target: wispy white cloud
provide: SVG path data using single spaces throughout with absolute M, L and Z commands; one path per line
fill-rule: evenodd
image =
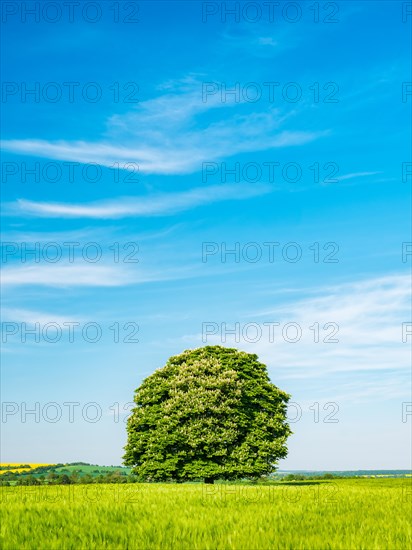
M 13 288 L 25 286 L 27 287 L 38 286 L 62 288 L 79 287 L 117 287 L 166 281 L 183 280 L 204 275 L 203 270 L 203 264 L 196 263 L 182 263 L 178 265 L 155 265 L 151 262 L 143 268 L 137 263 L 86 263 L 62 263 L 56 264 L 44 262 L 20 265 L 16 263 L 6 267 L 2 271 L 1 283 L 2 287 L 7 287 L 10 299 L 21 300 L 20 289 L 10 292 Z
M 264 37 L 259 37 L 258 40 L 258 44 L 266 46 L 270 46 L 274 47 L 278 46 L 279 42 L 275 40 L 274 39 L 274 38 L 270 36 L 266 36 Z
M 305 33 L 299 34 L 293 32 L 285 26 L 277 25 L 275 33 L 273 23 L 261 21 L 259 25 L 255 26 L 247 22 L 241 22 L 227 26 L 221 36 L 220 48 L 227 55 L 233 55 L 234 51 L 244 58 L 254 59 L 269 58 L 273 59 L 273 56 L 282 54 L 299 46 Z
M 372 171 L 368 172 L 366 171 L 364 172 L 359 172 L 351 173 L 336 177 L 337 181 L 342 181 L 352 179 L 364 177 L 372 176 L 383 173 L 379 171 Z
M 130 217 L 162 216 L 169 215 L 203 205 L 226 200 L 242 200 L 268 193 L 273 189 L 268 185 L 257 185 L 253 186 L 246 184 L 242 185 L 219 185 L 192 189 L 180 192 L 138 197 L 127 197 L 104 201 L 100 201 L 84 204 L 38 202 L 21 199 L 9 205 L 9 212 L 40 217 L 111 219 Z
M 315 296 L 296 301 L 284 306 L 266 310 L 262 317 L 278 320 L 282 323 L 297 322 L 302 328 L 302 340 L 295 345 L 282 342 L 276 347 L 280 365 L 285 369 L 290 369 L 290 375 L 298 377 L 319 376 L 334 372 L 397 370 L 407 368 L 408 362 L 408 346 L 402 343 L 402 323 L 407 322 L 410 317 L 410 277 L 406 275 L 391 275 L 385 277 L 377 278 L 326 288 Z M 339 328 L 337 335 L 338 343 L 322 343 L 328 331 L 321 330 L 326 323 L 336 323 Z M 321 329 L 319 345 L 313 342 L 313 331 L 308 328 L 318 321 Z M 265 347 L 265 353 L 270 353 L 270 347 Z
M 52 141 L 41 139 L 2 140 L 2 146 L 5 151 L 48 158 L 85 163 L 96 163 L 100 165 L 110 167 L 117 163 L 123 166 L 128 163 L 138 163 L 140 172 L 163 174 L 184 174 L 200 171 L 203 162 L 214 161 L 243 152 L 250 152 L 305 144 L 325 135 L 325 131 L 290 130 L 284 128 L 285 121 L 295 113 L 284 114 L 273 108 L 258 112 L 228 114 L 228 108 L 246 101 L 230 95 L 223 101 L 219 90 L 210 82 L 206 92 L 207 81 L 192 79 L 175 91 L 172 83 L 167 87 L 168 91 L 152 99 L 141 102 L 136 109 L 125 114 L 111 116 L 107 122 L 107 132 L 101 139 L 93 142 L 60 140 Z M 213 115 L 217 108 L 224 114 L 220 118 Z M 209 115 L 207 122 L 201 117 L 206 111 Z
M 84 320 L 77 316 L 72 316 L 70 317 L 49 312 L 16 308 L 4 307 L 6 308 L 2 308 L 2 317 L 3 321 L 14 322 L 21 322 L 33 324 L 38 323 L 41 325 L 45 325 L 48 323 L 58 323 L 62 329 L 69 329 L 64 323 L 81 322 Z
M 261 311 L 251 312 L 240 320 L 240 339 L 228 333 L 224 345 L 238 347 L 259 355 L 260 359 L 269 365 L 275 380 L 287 380 L 291 386 L 301 382 L 315 384 L 317 393 L 321 387 L 330 399 L 369 398 L 378 394 L 385 399 L 408 395 L 408 378 L 410 370 L 410 342 L 402 342 L 402 324 L 410 322 L 410 275 L 398 274 L 323 288 L 311 289 L 310 297 L 290 301 L 279 306 L 268 307 Z M 282 337 L 282 328 L 288 323 L 297 323 L 301 328 L 301 339 L 295 343 L 286 342 Z M 242 328 L 247 323 L 257 323 L 261 328 L 263 336 L 256 342 L 250 342 L 256 333 L 251 328 L 249 337 L 242 335 Z M 339 342 L 331 343 L 323 341 L 332 333 L 333 327 L 323 330 L 326 323 L 334 323 L 339 328 L 334 337 Z M 263 323 L 281 323 L 274 329 L 275 341 L 269 342 L 269 329 Z M 221 332 L 207 338 L 207 344 L 222 344 Z M 186 345 L 193 341 L 202 342 L 201 334 L 183 336 Z M 319 323 L 319 343 L 314 343 L 314 323 Z M 228 328 L 235 328 L 232 318 L 227 324 Z M 344 376 L 344 385 L 334 386 Z M 289 334 L 291 338 L 296 334 L 292 326 Z M 357 388 L 348 386 L 348 377 Z M 209 320 L 220 323 L 226 319 Z
M 26 255 L 25 251 L 25 247 L 35 249 L 36 244 L 54 244 L 59 247 L 67 253 L 69 245 L 66 243 L 73 243 L 76 252 L 81 255 L 81 247 L 91 242 L 96 243 L 101 246 L 111 246 L 115 242 L 121 240 L 125 241 L 125 231 L 127 231 L 127 242 L 140 242 L 154 240 L 163 240 L 180 229 L 184 225 L 180 223 L 172 224 L 166 224 L 164 229 L 160 229 L 157 231 L 144 230 L 136 231 L 130 228 L 126 220 L 124 225 L 117 222 L 113 224 L 106 223 L 103 227 L 83 227 L 82 229 L 61 231 L 31 231 L 26 229 L 26 225 L 30 225 L 30 221 L 25 219 L 25 223 L 23 228 L 16 229 L 10 224 L 11 229 L 3 231 L 2 236 L 2 244 L 5 249 L 3 253 L 3 262 L 14 260 L 19 260 Z M 17 205 L 11 207 L 9 204 L 9 208 L 16 209 Z M 26 254 L 33 259 L 33 254 Z
M 38 264 L 11 266 L 3 269 L 1 282 L 3 286 L 39 285 L 43 286 L 66 287 L 78 286 L 111 287 L 121 286 L 151 280 L 147 275 L 138 275 L 135 270 L 128 268 L 123 264 L 119 264 L 115 266 L 91 264 L 80 265 L 72 264 Z

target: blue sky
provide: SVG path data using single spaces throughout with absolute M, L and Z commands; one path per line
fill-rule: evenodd
M 119 23 L 108 3 L 100 2 L 101 19 L 92 23 L 93 12 L 75 12 L 73 23 L 63 5 L 60 21 L 52 23 L 54 7 L 24 21 L 21 4 L 3 16 L 2 167 L 3 253 L 2 461 L 120 463 L 125 439 L 125 418 L 135 387 L 170 356 L 207 343 L 229 345 L 255 353 L 267 364 L 272 381 L 292 395 L 290 455 L 279 464 L 282 469 L 410 468 L 410 336 L 402 338 L 402 329 L 410 331 L 411 206 L 410 145 L 410 20 L 402 21 L 403 2 L 357 2 L 319 3 L 319 23 L 309 2 L 280 2 L 271 16 L 262 3 L 238 3 L 239 17 L 225 15 L 222 3 L 181 2 L 119 3 Z M 25 328 L 38 330 L 38 343 L 32 334 L 22 338 Z M 338 342 L 324 342 L 336 328 Z M 93 330 L 101 329 L 101 339 L 93 344 Z M 133 18 L 135 7 L 138 22 L 123 22 L 127 14 Z M 37 244 L 38 257 L 24 253 Z M 53 342 L 53 331 L 61 331 L 59 342 Z M 224 336 L 224 327 L 236 332 Z M 314 342 L 317 325 L 320 342 Z

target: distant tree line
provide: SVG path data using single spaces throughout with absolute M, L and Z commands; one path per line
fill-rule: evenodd
M 22 464 L 18 465 L 12 465 L 14 466 L 8 465 L 0 465 L 0 470 L 20 469 L 27 468 L 25 469 L 29 469 L 32 467 L 28 464 Z
M 340 475 L 329 473 L 323 473 L 325 474 L 317 475 L 292 474 L 288 474 L 279 478 L 280 480 L 285 481 L 293 481 L 314 480 L 320 480 L 337 479 L 341 479 L 345 477 Z
M 0 486 L 8 486 L 12 485 L 21 486 L 50 485 L 94 484 L 111 483 L 134 483 L 143 481 L 139 477 L 131 473 L 119 470 L 99 473 L 99 470 L 93 470 L 92 473 L 85 473 L 80 469 L 70 471 L 62 465 L 59 473 L 53 470 L 45 473 L 39 472 L 45 470 L 45 467 L 40 467 L 35 469 L 37 475 L 30 473 L 19 473 L 7 472 L 1 475 L 0 482 Z M 303 474 L 289 474 L 284 476 L 274 477 L 265 476 L 248 482 L 268 484 L 272 483 L 311 480 L 324 480 L 337 479 L 345 477 L 328 473 L 320 475 L 315 475 L 307 476 Z
M 0 474 L 0 486 L 64 485 L 83 484 L 124 483 L 148 482 L 148 480 L 130 472 L 127 468 L 112 466 L 110 470 L 105 470 L 106 467 L 80 462 L 65 464 L 60 463 L 52 465 L 39 466 L 28 471 L 19 472 L 7 470 Z M 362 471 L 357 472 L 323 472 L 293 473 L 285 474 L 279 473 L 247 479 L 239 478 L 237 483 L 268 484 L 307 481 L 358 478 L 363 478 L 366 474 Z M 402 473 L 394 470 L 391 477 L 402 477 L 411 473 Z M 200 482 L 204 479 L 200 477 L 194 481 Z M 370 471 L 368 477 L 376 477 Z M 174 482 L 175 480 L 169 478 L 166 482 Z M 87 471 L 83 470 L 83 466 L 87 466 Z M 218 481 L 225 483 L 224 479 Z M 22 465 L 17 468 L 27 467 Z
M 12 472 L 3 474 L 0 479 L 0 486 L 8 486 L 13 485 L 22 486 L 45 485 L 58 485 L 81 484 L 104 483 L 131 483 L 137 481 L 136 476 L 120 471 L 107 472 L 95 475 L 84 473 L 80 470 L 75 470 L 66 474 L 63 470 L 60 474 L 53 471 L 46 474 L 34 475 L 32 473 L 24 475 L 14 474 Z

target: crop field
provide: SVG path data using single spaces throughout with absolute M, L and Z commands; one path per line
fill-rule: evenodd
M 48 466 L 52 466 L 51 464 L 35 463 L 22 464 L 20 463 L 0 463 L 0 476 L 8 471 L 15 473 L 27 472 L 38 467 Z
M 2 487 L 1 546 L 5 549 L 154 549 L 288 549 L 292 550 L 353 549 L 409 549 L 412 544 L 410 514 L 412 506 L 412 485 L 410 479 L 373 479 L 341 479 L 334 481 L 276 482 L 270 485 L 230 484 L 135 484 Z

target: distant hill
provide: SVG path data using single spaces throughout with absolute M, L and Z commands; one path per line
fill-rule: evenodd
M 284 476 L 292 474 L 297 474 L 310 477 L 315 476 L 322 476 L 326 474 L 331 474 L 338 477 L 408 477 L 412 475 L 412 470 L 351 470 L 339 471 L 323 470 L 319 471 L 307 470 L 279 470 L 273 475 L 278 476 Z
M 129 476 L 131 473 L 131 468 L 120 466 L 103 466 L 95 465 L 83 462 L 73 462 L 75 463 L 39 464 L 15 464 L 0 463 L 0 481 L 14 481 L 23 480 L 27 478 L 44 479 L 48 478 L 55 479 L 64 475 L 69 476 L 74 476 L 77 478 L 100 478 L 114 475 L 121 476 Z
M 121 466 L 103 466 L 81 462 L 74 463 L 42 464 L 20 464 L 16 463 L 12 464 L 0 463 L 0 485 L 26 485 L 49 484 L 84 483 L 124 483 L 137 481 L 130 468 Z M 266 478 L 266 482 L 283 481 L 287 482 L 308 479 L 320 479 L 329 480 L 335 478 L 371 477 L 380 478 L 401 478 L 412 476 L 412 470 L 363 470 L 337 471 L 289 470 L 280 470 Z

